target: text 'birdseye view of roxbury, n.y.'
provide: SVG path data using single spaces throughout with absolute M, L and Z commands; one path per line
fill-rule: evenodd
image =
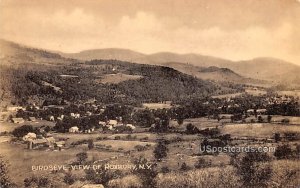
M 128 0 L 50 0 L 0 0 L 0 188 L 291 188 L 300 188 L 300 0 Z

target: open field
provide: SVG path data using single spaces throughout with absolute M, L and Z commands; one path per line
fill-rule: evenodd
M 143 107 L 151 109 L 164 109 L 162 108 L 168 109 L 172 107 L 172 105 L 168 103 L 143 103 Z
M 131 75 L 120 73 L 116 73 L 118 74 L 108 74 L 103 76 L 99 81 L 102 83 L 108 83 L 115 84 L 125 81 L 130 80 L 134 80 L 142 78 L 142 76 L 136 75 Z
M 280 133 L 291 132 L 300 133 L 300 126 L 294 125 L 283 125 L 264 123 L 255 123 L 251 124 L 228 124 L 224 126 L 221 130 L 222 134 L 230 134 L 235 137 L 246 137 L 246 136 L 255 138 L 256 137 L 268 137 L 270 138 L 274 136 L 274 133 Z
M 0 122 L 0 133 L 3 132 L 10 132 L 14 130 L 15 128 L 20 127 L 23 125 L 32 125 L 34 127 L 48 126 L 51 127 L 55 126 L 55 123 L 53 122 L 48 121 L 44 120 L 37 120 L 34 122 L 30 121 L 26 121 L 23 123 L 14 123 L 4 122 Z
M 184 122 L 182 126 L 185 127 L 186 127 L 187 124 L 191 123 L 201 130 L 201 129 L 210 128 L 217 128 L 215 127 L 221 125 L 221 123 L 214 119 L 209 119 L 205 117 L 201 118 L 193 118 L 184 120 Z
M 300 97 L 300 90 L 294 90 L 290 91 L 278 91 L 276 92 L 280 95 L 285 95 L 297 97 Z

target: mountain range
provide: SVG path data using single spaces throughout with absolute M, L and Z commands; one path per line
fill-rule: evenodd
M 104 59 L 115 59 L 143 64 L 162 65 L 171 67 L 183 72 L 190 72 L 194 75 L 201 78 L 206 78 L 218 80 L 223 79 L 236 82 L 250 82 L 259 83 L 259 80 L 269 81 L 267 83 L 280 84 L 288 84 L 291 86 L 300 85 L 300 78 L 299 74 L 300 70 L 300 66 L 283 60 L 269 57 L 263 57 L 251 59 L 252 60 L 234 61 L 228 60 L 211 56 L 206 56 L 198 54 L 180 54 L 167 52 L 163 52 L 151 54 L 145 54 L 125 49 L 110 48 L 106 49 L 87 50 L 76 53 L 59 53 L 64 57 L 72 58 L 81 60 Z M 232 70 L 232 72 L 225 72 L 214 68 L 215 71 L 211 71 L 209 75 L 197 72 L 196 70 L 207 67 L 211 67 L 226 68 Z M 214 73 L 217 76 L 213 76 Z

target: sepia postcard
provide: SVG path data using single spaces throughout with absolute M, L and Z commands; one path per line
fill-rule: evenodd
M 300 0 L 9 0 L 0 0 L 0 188 L 291 188 L 300 188 Z

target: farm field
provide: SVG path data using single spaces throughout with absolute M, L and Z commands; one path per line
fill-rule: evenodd
M 142 76 L 136 75 L 131 75 L 120 73 L 116 73 L 118 74 L 108 74 L 99 79 L 99 83 L 100 82 L 105 84 L 106 83 L 116 84 L 124 81 L 130 80 L 134 80 L 142 78 Z
M 26 121 L 23 123 L 16 123 L 4 122 L 0 122 L 0 133 L 3 132 L 10 132 L 14 130 L 15 128 L 20 127 L 23 125 L 32 125 L 34 127 L 48 126 L 51 127 L 55 126 L 55 123 L 53 122 L 48 121 L 44 120 L 37 120 L 34 122 L 30 121 Z
M 239 137 L 254 137 L 252 138 L 259 137 L 266 137 L 270 138 L 273 137 L 276 132 L 281 133 L 291 132 L 300 133 L 300 126 L 298 125 L 285 125 L 266 123 L 254 123 L 252 124 L 226 124 L 222 129 L 221 127 L 221 132 L 224 134 L 231 134 L 232 136 Z

